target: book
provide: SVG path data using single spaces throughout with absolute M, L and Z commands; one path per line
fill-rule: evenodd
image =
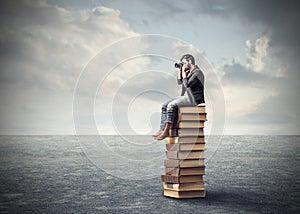
M 173 175 L 177 176 L 186 175 L 204 175 L 205 173 L 205 166 L 200 167 L 185 168 L 175 167 L 165 167 L 165 174 L 168 175 Z
M 178 137 L 170 137 L 166 138 L 166 142 L 169 143 L 205 143 L 205 137 L 203 136 L 178 136 L 180 137 L 176 136 Z
M 177 121 L 207 121 L 207 114 L 205 113 L 197 114 L 199 113 L 180 113 L 179 115 L 178 113 Z
M 195 159 L 204 158 L 204 151 L 166 151 L 166 157 L 169 159 L 178 159 L 182 160 L 187 159 Z
M 169 183 L 163 182 L 164 189 L 168 190 L 183 191 L 201 190 L 205 190 L 204 183 L 204 182 L 185 183 L 178 183 L 180 184 L 173 183 Z
M 178 124 L 178 128 L 204 128 L 204 122 L 202 121 L 179 121 Z
M 169 183 L 189 183 L 200 182 L 204 182 L 203 175 L 191 175 L 181 176 L 165 175 L 161 175 L 161 178 L 162 182 Z
M 172 197 L 177 198 L 191 198 L 202 197 L 202 198 L 206 196 L 206 194 L 205 190 L 186 191 L 176 191 L 174 190 L 164 189 L 164 196 Z
M 180 167 L 184 168 L 193 167 L 197 167 L 204 166 L 204 157 L 203 159 L 199 159 L 185 160 L 179 160 L 169 159 L 165 159 L 164 162 L 165 167 Z
M 178 135 L 181 136 L 204 136 L 204 132 L 203 128 L 196 128 L 194 129 L 178 129 Z
M 204 136 L 204 132 L 203 128 L 186 128 L 180 129 L 174 128 L 176 129 L 170 129 L 169 131 L 169 135 L 170 137 L 185 136 L 199 136 L 203 137 Z
M 200 107 L 194 106 L 181 106 L 180 108 L 179 106 L 178 113 L 203 113 L 207 112 L 205 110 L 205 106 L 198 106 Z
M 166 146 L 166 150 L 169 151 L 175 151 L 173 150 L 180 151 L 189 151 L 200 150 L 204 150 L 205 148 L 205 144 L 203 143 L 174 143 L 168 144 L 167 142 Z

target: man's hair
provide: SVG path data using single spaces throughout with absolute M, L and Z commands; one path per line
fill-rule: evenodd
M 194 66 L 195 65 L 195 61 L 194 57 L 190 54 L 186 54 L 181 57 L 180 61 L 184 59 L 188 60 L 187 61 L 191 60 L 191 62 Z

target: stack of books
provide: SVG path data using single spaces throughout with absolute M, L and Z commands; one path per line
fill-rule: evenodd
M 186 106 L 178 108 L 177 122 L 175 123 L 170 131 L 170 137 L 166 138 L 166 159 L 164 160 L 165 174 L 161 175 L 161 179 L 163 183 L 164 190 L 163 194 L 166 196 L 178 198 L 186 198 L 205 197 L 206 193 L 205 191 L 203 175 L 205 174 L 204 153 L 205 148 L 204 123 L 207 119 L 205 110 L 205 106 Z

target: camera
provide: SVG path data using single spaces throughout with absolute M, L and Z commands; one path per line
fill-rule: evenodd
M 176 63 L 174 64 L 175 68 L 177 68 L 181 69 L 183 67 L 183 63 Z

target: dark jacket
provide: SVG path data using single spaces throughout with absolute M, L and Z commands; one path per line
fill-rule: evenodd
M 186 78 L 179 79 L 177 78 L 179 86 L 181 84 L 182 86 L 182 90 L 181 95 L 182 97 L 187 90 L 187 92 L 189 97 L 195 101 L 197 103 L 195 104 L 205 103 L 204 94 L 204 75 L 197 65 L 196 65 L 194 69 L 190 72 L 189 73 Z

